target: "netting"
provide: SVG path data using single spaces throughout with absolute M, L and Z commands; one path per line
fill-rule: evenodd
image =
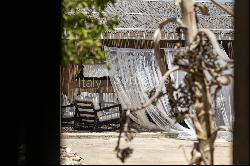
M 153 49 L 139 49 L 117 48 L 106 48 L 108 55 L 108 60 L 112 65 L 112 69 L 109 74 L 114 91 L 116 92 L 123 109 L 132 109 L 137 108 L 147 101 L 150 97 L 150 92 L 158 86 L 162 80 L 162 76 L 158 65 L 155 61 Z M 165 131 L 178 133 L 180 139 L 195 139 L 195 133 L 190 119 L 186 119 L 185 122 L 189 128 L 183 126 L 176 122 L 172 112 L 171 111 L 167 95 L 163 96 L 155 104 L 148 107 L 144 110 L 138 111 L 131 114 L 131 118 L 143 127 L 150 129 L 160 129 Z M 213 110 L 215 114 L 216 123 L 218 127 L 224 127 L 224 130 L 231 131 L 233 122 L 233 110 L 232 85 L 222 88 L 213 105 Z M 184 72 L 176 72 L 170 76 L 176 87 L 181 83 L 185 74 Z M 168 68 L 172 69 L 173 49 L 165 49 Z M 167 91 L 164 86 L 162 89 L 163 93 Z
M 112 48 L 108 48 L 108 60 L 112 65 L 112 69 L 110 73 L 111 82 L 115 92 L 118 94 L 118 97 L 123 109 L 131 109 L 139 107 L 149 99 L 150 92 L 161 83 L 162 77 L 159 67 L 154 58 L 154 51 L 150 49 L 140 49 Z M 168 98 L 166 95 L 158 100 L 155 105 L 150 106 L 144 110 L 141 110 L 131 114 L 131 118 L 143 127 L 150 129 L 159 129 L 170 132 L 175 132 L 179 134 L 179 136 L 185 136 L 191 138 L 195 137 L 194 131 L 188 120 L 186 120 L 189 128 L 184 127 L 178 123 L 176 123 L 175 119 L 171 111 L 169 105 Z M 165 86 L 161 91 L 166 92 Z

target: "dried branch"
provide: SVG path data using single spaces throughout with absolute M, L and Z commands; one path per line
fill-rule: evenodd
M 230 9 L 219 3 L 214 0 L 211 0 L 211 2 L 224 11 L 228 14 L 232 16 L 234 16 L 234 12 Z
M 198 34 L 198 35 L 202 33 L 202 32 L 205 33 L 212 45 L 214 52 L 215 53 L 217 53 L 222 59 L 223 60 L 227 62 L 232 62 L 230 63 L 234 62 L 225 54 L 226 53 L 222 51 L 216 38 L 216 37 L 212 31 L 208 29 L 201 29 Z
M 128 159 L 133 152 L 133 149 L 132 149 L 128 147 L 127 147 L 123 149 L 120 148 L 121 141 L 122 135 L 123 132 L 125 136 L 125 139 L 127 142 L 132 140 L 133 138 L 132 131 L 130 130 L 129 123 L 130 119 L 129 118 L 130 110 L 129 110 L 124 113 L 126 114 L 123 114 L 120 128 L 120 131 L 116 147 L 115 149 L 117 158 L 118 158 L 124 163 L 126 159 Z
M 183 85 L 178 87 L 176 91 L 178 93 L 177 98 L 177 103 L 180 108 L 184 109 L 193 105 L 195 106 L 195 115 L 184 115 L 186 116 L 180 115 L 180 119 L 183 119 L 184 116 L 190 117 L 194 125 L 198 142 L 194 147 L 192 153 L 192 158 L 190 164 L 195 164 L 199 165 L 203 163 L 206 164 L 213 164 L 214 162 L 213 154 L 214 148 L 214 142 L 216 138 L 217 132 L 213 117 L 212 107 L 212 102 L 211 87 L 214 86 L 221 87 L 230 84 L 230 80 L 231 74 L 225 74 L 225 71 L 230 70 L 231 66 L 227 65 L 232 61 L 221 50 L 214 35 L 208 30 L 201 30 L 197 35 L 191 46 L 184 49 L 180 49 L 175 51 L 173 64 L 180 67 L 187 72 L 186 76 L 185 76 Z
M 181 145 L 177 148 L 180 149 L 182 149 L 184 154 L 184 156 L 187 162 L 189 162 L 189 160 L 186 153 L 185 149 L 183 145 Z
M 201 11 L 202 15 L 207 16 L 209 16 L 209 12 L 207 7 L 203 4 L 199 3 L 196 3 L 194 4 L 196 8 L 197 8 Z
M 169 18 L 165 20 L 160 23 L 159 23 L 158 27 L 155 31 L 153 37 L 154 47 L 156 60 L 159 65 L 161 64 L 160 55 L 160 48 L 161 32 L 162 28 L 166 25 L 171 22 L 175 22 L 177 21 L 176 18 Z
M 184 29 L 186 28 L 182 21 L 180 19 L 174 18 L 169 18 L 159 23 L 158 27 L 155 31 L 153 36 L 154 48 L 156 62 L 157 62 L 160 68 L 162 75 L 166 72 L 164 65 L 165 67 L 165 65 L 162 59 L 161 54 L 160 45 L 161 35 L 161 31 L 165 25 L 169 24 L 167 23 L 175 22 L 179 24 L 178 30 Z M 168 84 L 167 83 L 166 88 L 168 92 L 169 100 L 171 101 L 170 104 L 173 109 L 173 112 L 179 112 L 177 106 L 176 108 L 176 103 L 175 99 L 173 95 L 173 91 L 174 91 L 171 84 L 171 82 L 172 84 L 171 79 Z
M 186 30 L 184 30 L 185 40 L 187 45 L 189 45 L 194 42 L 193 41 L 198 31 L 196 19 L 195 9 L 194 11 L 195 5 L 194 0 L 179 0 L 175 2 L 180 6 L 182 15 L 181 22 L 182 20 L 183 25 L 185 25 Z
M 161 37 L 161 30 L 167 23 L 175 21 L 183 27 L 187 46 L 189 46 L 182 49 L 175 50 L 173 65 L 176 65 L 164 74 L 162 81 L 158 87 L 149 95 L 149 100 L 143 104 L 138 108 L 130 109 L 126 115 L 126 119 L 123 123 L 124 125 L 121 130 L 119 137 L 119 140 L 123 131 L 128 140 L 131 140 L 127 119 L 130 113 L 144 109 L 153 104 L 161 97 L 167 93 L 162 93 L 162 89 L 165 84 L 165 81 L 169 78 L 170 74 L 178 70 L 184 71 L 187 73 L 184 79 L 184 85 L 174 88 L 177 93 L 177 106 L 181 108 L 189 108 L 189 111 L 179 115 L 176 119 L 182 120 L 183 118 L 187 117 L 191 118 L 195 129 L 198 142 L 195 142 L 192 152 L 192 158 L 189 164 L 197 164 L 195 165 L 207 164 L 214 165 L 214 144 L 217 134 L 218 129 L 217 129 L 213 118 L 212 105 L 212 95 L 211 90 L 213 86 L 221 87 L 230 83 L 229 77 L 232 75 L 223 73 L 230 68 L 229 64 L 233 62 L 221 49 L 214 34 L 209 30 L 203 29 L 198 32 L 194 9 L 194 0 L 176 0 L 176 3 L 181 7 L 182 15 L 182 19 L 170 18 L 160 23 L 154 34 L 154 47 L 157 61 L 160 65 L 160 48 L 159 44 Z M 124 161 L 132 152 L 130 148 L 122 150 L 119 148 L 120 140 L 116 149 L 117 153 L 117 157 Z M 190 110 L 192 106 L 195 106 L 195 111 L 193 114 Z M 206 14 L 206 11 L 204 7 L 200 6 L 204 13 Z M 218 88 L 215 94 L 220 89 Z

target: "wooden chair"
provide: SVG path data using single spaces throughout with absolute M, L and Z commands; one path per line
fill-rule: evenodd
M 96 123 L 97 119 L 97 113 L 94 107 L 93 102 L 89 101 L 78 101 L 76 100 L 74 104 L 75 108 L 75 128 L 95 128 Z
M 96 110 L 97 112 L 98 117 L 96 123 L 96 127 L 100 127 L 104 125 L 113 124 L 120 124 L 120 120 L 122 112 L 121 105 L 119 104 L 107 102 L 103 102 L 104 106 L 100 106 L 100 109 Z M 110 106 L 105 106 L 105 104 L 107 104 Z M 116 111 L 113 110 L 116 109 Z
M 61 117 L 61 121 L 62 127 L 76 127 L 74 126 L 75 124 L 75 115 L 71 116 L 69 116 L 65 117 L 63 114 L 64 111 L 62 111 Z M 61 106 L 61 109 L 65 109 L 74 107 L 74 105 L 72 104 L 68 105 Z
M 114 104 L 112 105 L 107 107 L 103 106 L 100 104 L 99 108 L 95 108 L 94 105 L 94 103 L 90 101 L 75 101 L 74 105 L 75 107 L 75 126 L 76 128 L 80 127 L 85 128 L 91 128 L 95 130 L 96 129 L 104 125 L 113 124 L 118 124 L 120 123 L 121 111 L 122 111 L 121 106 L 122 105 L 118 104 L 104 102 L 104 104 Z M 118 111 L 114 113 L 112 110 L 113 109 L 117 109 Z

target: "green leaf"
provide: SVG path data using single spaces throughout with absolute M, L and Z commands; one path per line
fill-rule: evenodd
M 106 65 L 107 65 L 107 69 L 110 70 L 112 69 L 112 64 L 109 62 L 107 62 Z
M 63 0 L 62 6 L 63 16 L 62 18 L 63 28 L 62 32 L 68 32 L 62 35 L 65 40 L 63 42 L 63 60 L 65 64 L 70 62 L 75 63 L 82 63 L 89 62 L 94 63 L 101 62 L 105 61 L 106 56 L 104 51 L 101 48 L 100 35 L 105 32 L 113 29 L 118 23 L 118 17 L 104 15 L 103 12 L 108 5 L 114 4 L 115 0 L 104 0 L 100 1 L 92 0 Z M 93 11 L 98 12 L 99 18 L 93 17 Z M 88 13 L 82 13 L 83 9 Z

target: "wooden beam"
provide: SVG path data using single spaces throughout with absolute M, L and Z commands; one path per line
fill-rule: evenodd
M 235 33 L 235 75 L 234 100 L 235 98 L 235 122 L 234 126 L 233 149 L 233 165 L 249 165 L 249 1 L 245 0 L 236 0 L 235 3 Z

